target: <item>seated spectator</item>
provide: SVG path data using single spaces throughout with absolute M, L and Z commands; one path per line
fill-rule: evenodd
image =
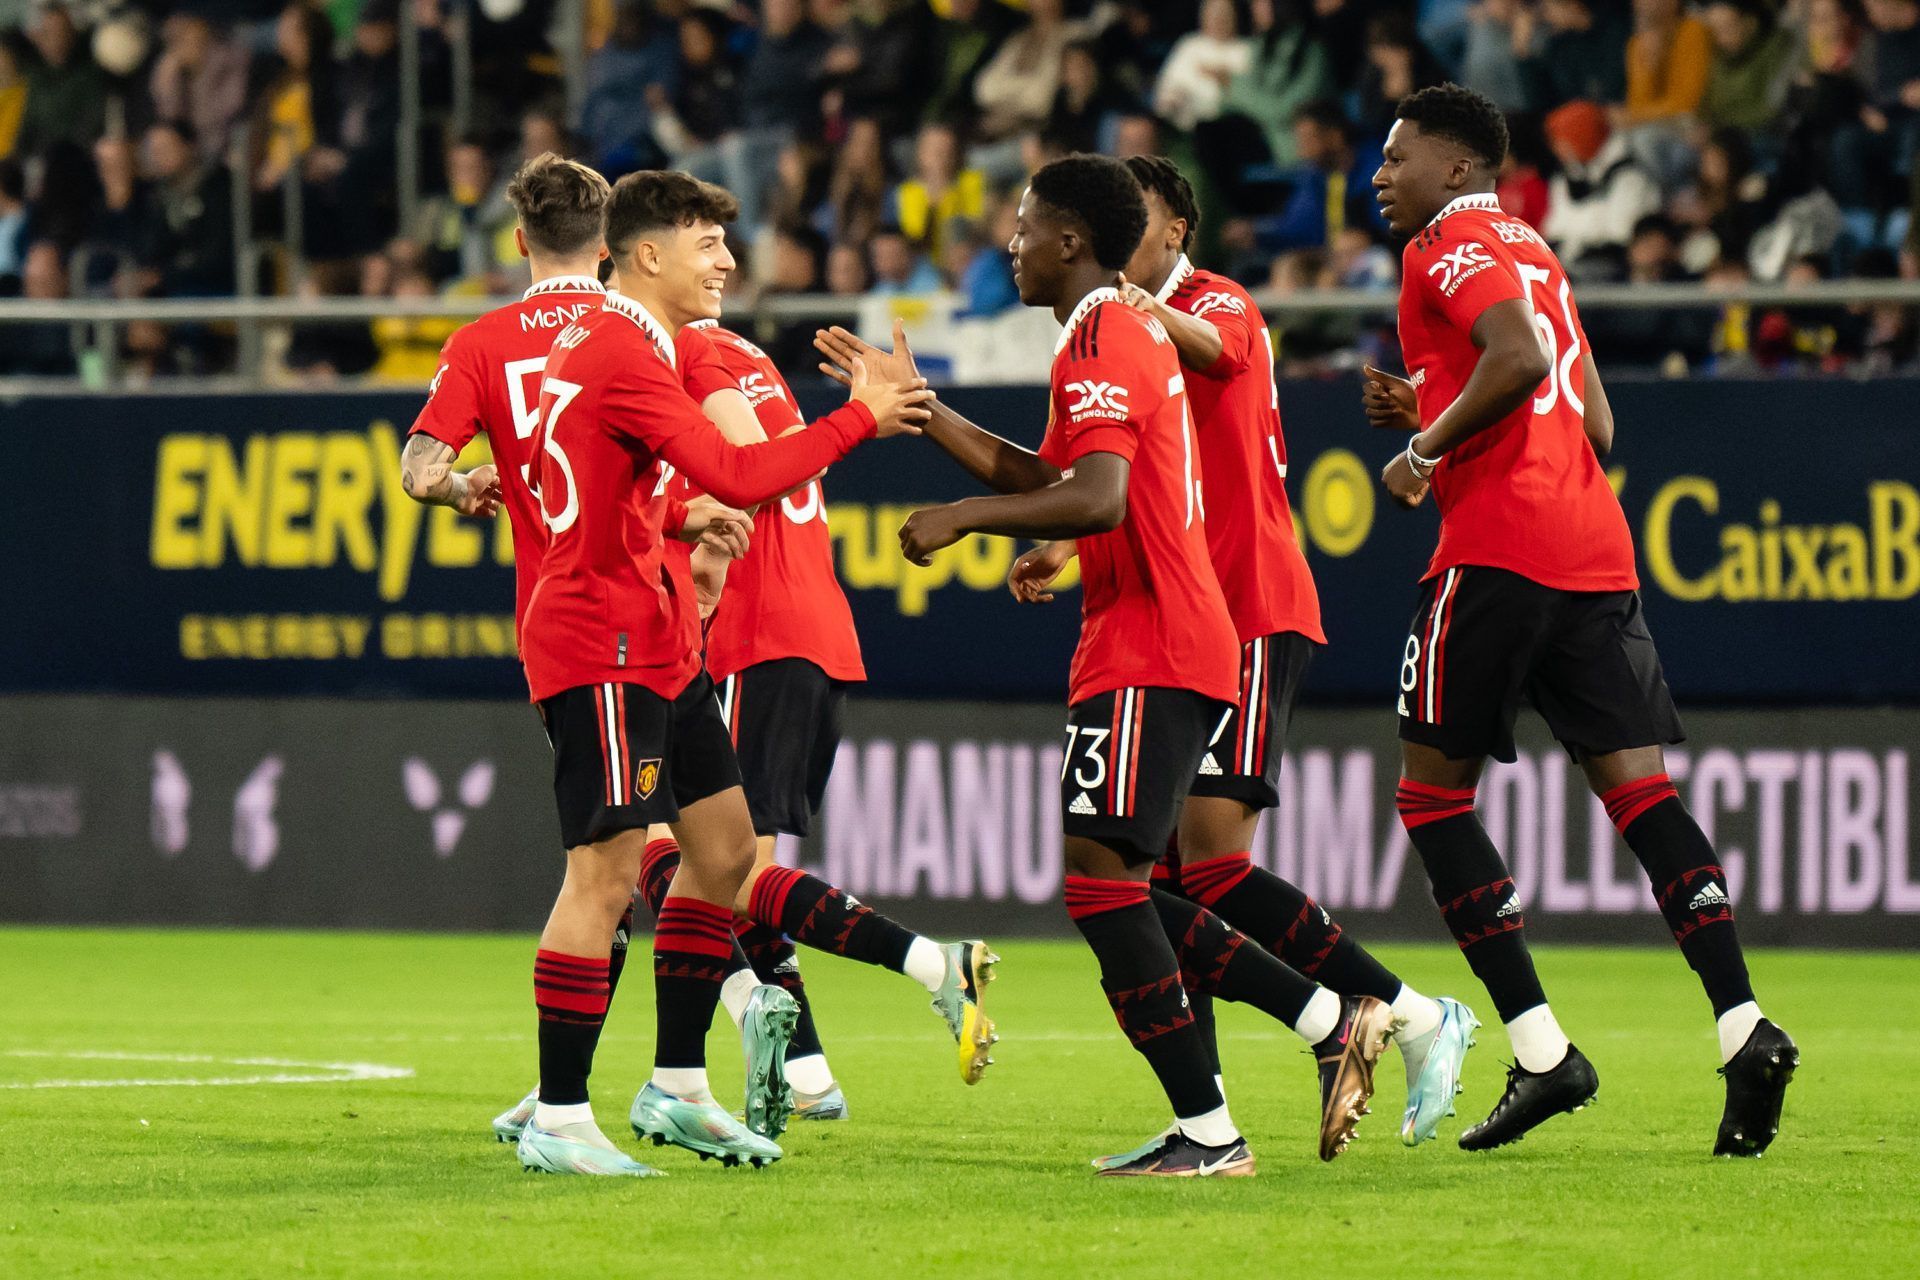
M 468 137 L 448 148 L 445 164 L 445 190 L 421 201 L 410 235 L 425 248 L 427 272 L 438 281 L 484 277 L 493 265 L 493 250 L 489 230 L 482 220 L 485 200 L 494 180 L 491 157 L 478 139 Z
M 1700 120 L 1710 128 L 1731 127 L 1753 130 L 1766 126 L 1778 116 L 1785 103 L 1795 68 L 1796 43 L 1761 0 L 1712 0 L 1704 14 L 1713 39 L 1712 64 L 1706 92 L 1700 108 Z
M 1629 31 L 1612 6 L 1602 6 L 1594 0 L 1539 0 L 1539 31 L 1533 35 L 1533 51 L 1523 64 L 1531 104 L 1535 110 L 1551 110 L 1570 101 L 1621 102 L 1626 94 L 1625 52 Z
M 924 106 L 922 121 L 970 126 L 976 115 L 975 82 L 980 71 L 992 56 L 1012 24 L 1012 14 L 995 0 L 948 0 L 945 16 L 938 17 L 932 40 L 932 87 Z M 790 4 L 795 0 L 778 0 Z
M 782 149 L 802 132 L 814 133 L 821 127 L 819 70 L 832 39 L 818 26 L 807 20 L 804 0 L 766 0 L 759 39 L 742 75 L 742 128 L 735 157 L 730 161 L 728 186 L 742 203 L 741 223 L 750 229 L 764 222 L 769 174 L 773 172 Z
M 1065 19 L 1063 0 L 1032 0 L 1028 7 L 1028 24 L 1008 37 L 975 78 L 975 99 L 980 110 L 979 133 L 987 141 L 1002 141 L 1043 125 L 1052 109 L 1060 83 L 1062 55 L 1068 45 L 1088 34 L 1083 25 Z
M 208 16 L 190 10 L 169 16 L 161 28 L 162 52 L 154 64 L 148 85 L 154 112 L 160 118 L 185 120 L 194 128 L 204 155 L 211 160 L 224 160 L 231 129 L 246 110 L 251 56 L 244 43 L 216 29 Z
M 821 230 L 837 243 L 862 242 L 872 235 L 879 222 L 888 189 L 881 127 L 877 120 L 869 118 L 853 121 L 836 157 L 825 210 L 826 225 Z
M 80 41 L 73 19 L 62 4 L 42 5 L 28 32 L 40 60 L 27 75 L 28 92 L 21 120 L 19 146 L 26 153 L 42 153 L 55 144 L 66 143 L 87 149 L 103 131 L 108 81 Z
M 1811 181 L 1827 184 L 1832 139 L 1841 128 L 1859 120 L 1866 95 L 1871 48 L 1858 0 L 1809 0 L 1804 37 L 1783 110 L 1787 123 L 1781 167 L 1806 173 Z
M 885 226 L 870 239 L 869 250 L 872 277 L 871 292 L 883 295 L 913 295 L 937 292 L 944 287 L 939 272 L 928 258 L 918 252 L 898 227 Z
M 350 321 L 324 321 L 301 324 L 293 329 L 282 362 L 299 381 L 323 385 L 342 377 L 360 376 L 372 368 L 379 355 L 369 325 Z M 391 267 L 384 255 L 369 255 L 359 263 L 315 263 L 299 287 L 297 295 L 304 299 L 328 297 L 386 297 L 390 293 Z
M 1362 74 L 1357 122 L 1361 135 L 1383 141 L 1392 125 L 1399 101 L 1411 92 L 1444 79 L 1442 67 L 1417 39 L 1412 18 L 1403 12 L 1391 11 L 1371 17 L 1366 23 L 1365 66 Z
M 159 281 L 151 272 L 142 279 L 136 269 L 142 251 L 159 217 L 147 184 L 141 180 L 135 146 L 125 138 L 109 134 L 94 145 L 98 193 L 90 215 L 88 236 L 80 251 L 78 291 L 96 296 L 103 293 L 129 297 L 148 293 Z
M 259 99 L 253 141 L 255 157 L 253 184 L 256 192 L 276 189 L 315 146 L 333 142 L 338 113 L 331 48 L 334 33 L 326 17 L 304 3 L 295 2 L 283 9 L 275 26 L 276 64 Z
M 1330 275 L 1338 288 L 1386 290 L 1397 287 L 1400 277 L 1398 256 L 1377 241 L 1364 227 L 1351 225 L 1341 228 L 1333 238 L 1328 263 Z
M 775 225 L 771 233 L 772 251 L 766 256 L 767 268 L 760 284 L 763 292 L 777 294 L 802 294 L 820 291 L 824 286 L 824 262 L 827 246 L 823 237 L 808 224 L 784 221 Z
M 728 23 L 711 9 L 691 10 L 679 23 L 680 67 L 676 87 L 671 93 L 661 85 L 648 86 L 647 95 L 652 114 L 652 135 L 672 165 L 706 181 L 727 183 L 730 176 L 722 156 L 723 149 L 738 131 L 742 122 L 738 68 L 725 43 Z
M 655 19 L 651 6 L 638 0 L 626 0 L 617 8 L 609 40 L 587 58 L 586 89 L 577 123 L 590 163 L 611 178 L 642 168 L 657 167 L 664 157 L 653 140 L 649 88 L 657 85 L 670 96 L 677 88 L 679 53 L 677 33 Z M 771 0 L 768 13 L 781 4 L 792 5 L 795 0 Z
M 864 20 L 853 25 L 848 37 L 829 52 L 821 67 L 836 80 L 846 118 L 875 120 L 886 138 L 903 137 L 919 123 L 920 97 L 929 78 L 927 23 L 931 12 L 917 0 L 866 0 L 861 9 Z
M 1886 376 L 1911 369 L 1920 350 L 1920 332 L 1916 328 L 1914 308 L 1894 304 L 1878 303 L 1849 306 L 1850 321 L 1843 339 L 1843 354 L 1855 362 L 1854 372 L 1867 376 Z M 1852 264 L 1852 274 L 1859 279 L 1894 279 L 1901 274 L 1900 264 L 1888 250 L 1875 248 L 1861 253 Z
M 1154 84 L 1152 103 L 1155 112 L 1181 131 L 1191 131 L 1198 122 L 1212 119 L 1220 113 L 1227 84 L 1250 64 L 1251 48 L 1238 32 L 1234 0 L 1206 0 L 1200 7 L 1200 29 L 1186 34 L 1175 43 Z
M 1278 214 L 1254 219 L 1254 245 L 1268 253 L 1308 247 L 1330 248 L 1341 230 L 1352 225 L 1371 235 L 1386 232 L 1371 186 L 1371 175 L 1378 166 L 1377 158 L 1358 156 L 1350 138 L 1351 127 L 1336 103 L 1327 101 L 1305 105 L 1296 116 L 1293 129 L 1300 167 L 1293 172 L 1291 194 Z
M 65 324 L 25 324 L 9 326 L 5 342 L 0 344 L 0 375 L 51 377 L 72 377 L 76 372 L 72 330 Z M 42 239 L 30 245 L 23 260 L 22 297 L 34 301 L 63 301 L 70 297 L 65 259 L 59 245 Z
M 984 215 L 986 178 L 978 169 L 962 168 L 959 140 L 953 128 L 943 124 L 923 124 L 915 143 L 915 174 L 895 187 L 892 198 L 892 220 L 908 238 L 933 261 L 944 261 L 944 241 L 947 225 L 955 218 L 977 220 Z
M 1678 374 L 1707 354 L 1710 319 L 1705 313 L 1657 307 L 1605 308 L 1582 317 L 1597 359 L 1609 365 L 1620 364 Z M 1625 278 L 1628 283 L 1646 285 L 1677 283 L 1687 278 L 1679 257 L 1681 241 L 1679 228 L 1661 214 L 1650 214 L 1637 222 L 1625 253 Z
M 1550 182 L 1549 213 L 1542 231 L 1574 276 L 1619 277 L 1624 248 L 1640 218 L 1660 208 L 1660 193 L 1649 172 L 1633 157 L 1626 137 L 1612 130 L 1605 109 L 1596 103 L 1576 102 L 1559 107 L 1546 118 L 1546 137 L 1561 169 Z
M 18 162 L 9 158 L 0 160 L 0 297 L 17 296 L 20 292 L 30 220 L 30 210 L 26 200 L 26 186 L 24 172 Z
M 1429 39 L 1432 52 L 1451 67 L 1458 81 L 1489 96 L 1502 111 L 1511 114 L 1527 111 L 1532 104 L 1522 63 L 1531 52 L 1536 12 L 1527 0 L 1484 0 L 1465 7 L 1458 22 L 1443 26 Z M 1422 34 L 1428 33 L 1423 21 Z
M 953 285 L 962 298 L 962 307 L 957 314 L 966 317 L 986 317 L 999 314 L 1019 305 L 1018 291 L 1013 280 L 1010 257 L 1004 248 L 1012 239 L 1017 211 L 1017 200 L 1010 198 L 1000 202 L 994 212 L 992 223 L 984 229 L 974 224 L 965 224 L 966 243 L 971 250 Z
M 1874 31 L 1870 76 L 1867 82 L 1867 100 L 1857 119 L 1837 131 L 1833 143 L 1830 183 L 1833 195 L 1844 208 L 1873 211 L 1886 207 L 1903 194 L 1892 179 L 1910 169 L 1920 132 L 1920 0 L 1867 0 L 1866 12 Z
M 232 293 L 234 286 L 233 222 L 229 172 L 222 166 L 202 159 L 184 125 L 162 121 L 149 127 L 143 139 L 142 166 L 161 216 L 151 230 L 142 251 L 142 268 L 152 273 L 151 290 L 164 296 L 218 296 Z
M 1135 113 L 1125 113 L 1116 118 L 1113 125 L 1113 154 L 1119 159 L 1163 153 L 1158 123 L 1153 116 Z
M 1057 138 L 1071 151 L 1103 151 L 1102 138 L 1107 121 L 1113 113 L 1128 104 L 1124 96 L 1109 83 L 1096 58 L 1096 46 L 1088 41 L 1075 41 L 1063 51 L 1059 86 L 1046 126 L 1046 132 Z
M 463 322 L 449 317 L 381 316 L 372 321 L 371 330 L 378 357 L 369 375 L 375 380 L 413 387 L 425 387 L 436 374 L 444 344 Z M 435 297 L 433 282 L 419 266 L 408 265 L 395 269 L 390 295 L 397 299 L 415 299 Z
M 1712 37 L 1705 23 L 1685 13 L 1682 0 L 1634 0 L 1634 32 L 1627 45 L 1625 109 L 1621 120 L 1628 126 L 1659 124 L 1678 126 L 1689 123 L 1700 107 L 1708 85 L 1712 56 Z
M 834 295 L 844 297 L 860 297 L 868 291 L 869 280 L 866 255 L 857 244 L 841 242 L 833 245 L 828 254 L 826 276 L 828 291 Z
M 1231 210 L 1242 213 L 1259 212 L 1274 169 L 1285 170 L 1299 164 L 1293 133 L 1293 117 L 1302 106 L 1338 90 L 1325 48 L 1315 36 L 1306 7 L 1296 2 L 1281 6 L 1277 0 L 1255 0 L 1252 9 L 1254 30 L 1248 67 L 1228 81 L 1220 115 L 1195 127 L 1194 144 L 1198 159 Z

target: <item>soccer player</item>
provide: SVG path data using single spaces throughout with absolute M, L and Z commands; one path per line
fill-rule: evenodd
M 676 371 L 675 334 L 691 321 L 717 315 L 725 278 L 734 266 L 723 232 L 739 206 L 725 191 L 677 172 L 641 172 L 622 178 L 608 197 L 604 226 L 618 290 L 555 337 L 541 389 L 533 477 L 548 538 L 522 629 L 523 663 L 555 750 L 555 791 L 568 867 L 535 964 L 540 1050 L 539 1101 L 518 1145 L 527 1168 L 643 1176 L 653 1171 L 618 1152 L 594 1124 L 586 1087 L 604 1012 L 609 944 L 640 874 L 648 824 L 668 823 L 684 852 L 661 902 L 654 942 L 657 1031 L 654 1074 L 635 1099 L 629 1118 L 635 1135 L 734 1163 L 778 1160 L 781 1148 L 737 1122 L 710 1094 L 705 1071 L 705 1037 L 734 948 L 731 905 L 753 861 L 753 834 L 734 751 L 700 660 L 698 609 L 663 560 L 659 463 L 665 462 L 730 507 L 751 506 L 799 485 L 864 439 L 910 430 L 930 393 L 917 383 L 872 384 L 860 368 L 849 405 L 785 439 L 740 447 L 729 443 L 703 415 Z
M 1084 574 L 1084 621 L 1072 666 L 1062 789 L 1067 909 L 1098 959 L 1102 986 L 1123 1031 L 1157 1074 L 1177 1123 L 1131 1159 L 1099 1165 L 1101 1176 L 1244 1176 L 1254 1172 L 1254 1158 L 1230 1116 L 1188 1005 L 1186 985 L 1252 1004 L 1294 1028 L 1324 1062 L 1321 1158 L 1330 1160 L 1348 1143 L 1371 1090 L 1373 1065 L 1391 1032 L 1391 1011 L 1377 998 L 1343 999 L 1294 972 L 1203 909 L 1168 894 L 1149 894 L 1149 871 L 1166 846 L 1213 735 L 1239 695 L 1235 630 L 1208 558 L 1201 518 L 1198 459 L 1176 352 L 1161 324 L 1124 303 L 1115 283 L 1145 231 L 1147 213 L 1139 185 L 1119 160 L 1075 154 L 1039 169 L 1022 198 L 1010 250 L 1023 303 L 1049 307 L 1064 324 L 1053 365 L 1050 420 L 1038 454 L 1018 447 L 941 408 L 926 433 L 976 477 L 1001 493 L 913 512 L 901 531 L 903 551 L 917 564 L 969 533 L 1077 541 Z M 870 350 L 840 331 L 819 336 L 821 350 L 845 369 Z M 897 328 L 895 359 L 911 362 Z
M 602 223 L 609 188 L 604 178 L 589 167 L 546 153 L 524 164 L 506 194 L 517 213 L 516 241 L 534 278 L 522 299 L 457 330 L 444 347 L 441 364 L 403 452 L 401 484 L 419 502 L 451 506 L 467 515 L 489 519 L 504 505 L 514 534 L 516 633 L 525 617 L 547 532 L 530 479 L 540 386 L 553 338 L 565 325 L 602 305 L 606 292 L 597 275 L 604 249 Z M 742 954 L 723 985 L 723 1000 L 747 1047 L 748 1114 L 756 1119 L 783 1106 L 779 1074 L 787 1036 L 800 1011 L 781 990 L 759 984 Z M 700 538 L 695 555 L 724 562 L 752 527 L 747 515 L 707 497 L 676 510 L 667 521 L 681 539 Z M 682 379 L 706 413 L 725 423 L 752 412 L 717 356 L 702 341 L 680 344 Z M 537 1089 L 492 1122 L 495 1137 L 516 1143 L 537 1102 Z M 614 932 L 607 974 L 609 999 L 623 974 L 631 922 L 630 908 Z M 453 469 L 458 453 L 484 431 L 495 461 L 463 474 Z
M 1558 1025 L 1526 948 L 1523 914 L 1509 870 L 1472 811 L 1485 757 L 1514 760 L 1513 724 L 1521 697 L 1528 697 L 1575 760 L 1647 874 L 1658 905 L 1716 1015 L 1727 1097 L 1714 1154 L 1757 1157 L 1770 1144 L 1799 1054 L 1788 1034 L 1762 1016 L 1750 983 L 1718 857 L 1668 779 L 1661 746 L 1684 738 L 1639 601 L 1631 532 L 1599 462 L 1612 445 L 1613 418 L 1561 264 L 1533 228 L 1502 211 L 1493 188 L 1509 142 L 1503 117 L 1488 98 L 1450 83 L 1411 94 L 1400 103 L 1373 185 L 1391 229 L 1406 238 L 1398 327 L 1410 381 L 1368 369 L 1363 404 L 1374 425 L 1416 432 L 1382 473 L 1386 489 L 1401 506 L 1416 507 L 1432 489 L 1442 522 L 1400 668 L 1398 710 L 1403 762 L 1398 807 L 1446 921 L 1507 1027 L 1516 1058 L 1503 1096 L 1485 1121 L 1462 1134 L 1460 1146 L 1479 1151 L 1514 1141 L 1551 1116 L 1583 1107 L 1597 1093 L 1597 1073 Z
M 800 1016 L 784 1069 L 794 1092 L 794 1115 L 803 1119 L 845 1119 L 847 1103 L 826 1061 L 798 965 L 794 942 L 902 972 L 925 987 L 959 1046 L 959 1074 L 968 1085 L 981 1079 L 997 1037 L 980 1000 L 997 958 L 980 940 L 941 944 L 913 933 L 817 877 L 774 863 L 777 834 L 806 835 L 822 800 L 841 734 L 841 710 L 847 685 L 866 677 L 850 608 L 835 576 L 821 483 L 817 478 L 759 512 L 751 553 L 726 567 L 726 588 L 708 630 L 706 660 L 736 747 L 756 838 L 756 861 L 734 906 L 744 923 L 740 937 L 761 981 L 780 984 L 799 1001 Z M 739 335 L 705 321 L 695 323 L 752 406 L 757 438 L 776 437 L 804 427 L 790 389 L 765 352 Z M 671 845 L 659 841 L 650 847 L 643 896 L 675 856 Z M 698 491 L 677 474 L 669 491 L 691 502 Z
M 1149 224 L 1120 285 L 1124 300 L 1162 324 L 1180 356 L 1197 436 L 1208 548 L 1240 641 L 1239 704 L 1215 732 L 1181 814 L 1176 844 L 1153 871 L 1157 886 L 1200 903 L 1302 974 L 1343 995 L 1369 995 L 1388 1002 L 1400 1024 L 1395 1036 L 1407 1073 L 1407 1103 L 1399 1132 L 1408 1147 L 1432 1137 L 1441 1118 L 1450 1114 L 1475 1022 L 1471 1011 L 1452 999 L 1424 997 L 1388 971 L 1299 888 L 1251 863 L 1250 850 L 1262 811 L 1275 808 L 1287 730 L 1306 668 L 1324 639 L 1315 585 L 1296 538 L 1286 487 L 1287 458 L 1267 327 L 1252 298 L 1236 281 L 1193 266 L 1185 254 L 1200 220 L 1192 188 L 1176 166 L 1164 157 L 1135 156 L 1125 161 L 1145 193 Z M 1074 552 L 1072 543 L 1050 543 L 1018 558 L 1008 579 L 1016 599 L 1037 602 Z M 1218 1074 L 1219 1058 L 1208 995 L 1189 992 L 1195 1018 Z

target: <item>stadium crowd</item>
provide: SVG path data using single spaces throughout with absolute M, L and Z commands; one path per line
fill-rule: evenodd
M 618 174 L 667 165 L 728 185 L 742 200 L 742 271 L 762 293 L 956 293 L 960 316 L 989 316 L 1018 305 L 1003 250 L 1026 174 L 1070 150 L 1171 154 L 1193 178 L 1206 214 L 1194 257 L 1256 287 L 1394 289 L 1400 263 L 1373 206 L 1369 182 L 1397 98 L 1448 77 L 1486 92 L 1510 113 L 1515 143 L 1500 198 L 1543 230 L 1581 283 L 1920 277 L 1920 0 L 804 0 L 581 0 L 578 25 L 556 0 L 0 0 L 0 294 L 34 297 L 223 297 L 236 289 L 235 214 L 244 210 L 262 245 L 264 290 L 317 296 L 409 297 L 515 292 L 522 277 L 504 186 L 521 159 L 552 149 Z M 1585 321 L 1605 362 L 1664 370 L 1891 371 L 1916 362 L 1915 316 L 1903 306 L 1779 310 L 1595 310 Z M 391 320 L 296 329 L 276 357 L 293 376 L 425 383 L 453 321 Z M 1281 362 L 1297 375 L 1393 357 L 1390 322 L 1322 314 L 1276 323 Z M 121 359 L 145 374 L 217 372 L 232 363 L 233 341 L 218 326 L 128 326 Z M 398 198 L 402 2 L 420 27 L 422 197 L 409 214 Z M 75 362 L 67 329 L 18 329 L 0 349 L 0 373 L 63 374 Z M 570 105 L 558 43 L 579 26 L 585 72 Z M 456 93 L 455 23 L 471 52 L 470 94 Z

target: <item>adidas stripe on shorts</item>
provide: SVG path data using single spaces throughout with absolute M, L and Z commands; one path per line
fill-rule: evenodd
M 1233 708 L 1190 690 L 1159 687 L 1132 687 L 1095 695 L 1070 706 L 1060 781 L 1063 830 L 1067 836 L 1094 840 L 1119 854 L 1131 867 L 1155 861 L 1165 849 L 1209 746 Z
M 1200 764 L 1191 795 L 1236 800 L 1257 811 L 1278 806 L 1280 773 L 1291 718 L 1307 668 L 1317 645 L 1301 633 L 1286 632 L 1256 638 L 1242 645 L 1240 677 L 1241 702 L 1218 727 Z

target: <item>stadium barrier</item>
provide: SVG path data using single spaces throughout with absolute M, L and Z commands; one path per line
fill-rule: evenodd
M 529 708 L 500 701 L 163 699 L 11 694 L 0 698 L 0 921 L 537 930 L 562 870 L 546 743 Z M 855 700 L 824 808 L 808 841 L 783 841 L 781 855 L 922 929 L 946 935 L 1064 935 L 1071 931 L 1059 903 L 1061 712 L 1057 706 Z M 1701 712 L 1687 717 L 1691 741 L 1669 757 L 1678 788 L 1719 848 L 1747 940 L 1776 945 L 1920 947 L 1920 868 L 1911 834 L 1915 792 L 1911 754 L 1920 715 L 1907 709 Z M 1297 721 L 1279 809 L 1264 820 L 1254 858 L 1305 887 L 1366 938 L 1437 939 L 1445 936 L 1392 804 L 1398 762 L 1390 711 L 1308 709 Z M 1480 809 L 1492 836 L 1507 852 L 1539 940 L 1661 943 L 1666 936 L 1642 876 L 1568 759 L 1529 722 L 1517 764 L 1493 767 L 1480 787 Z
M 7 410 L 16 499 L 0 506 L 0 544 L 19 554 L 0 643 L 0 691 L 519 698 L 525 692 L 514 656 L 510 531 L 414 504 L 400 491 L 397 458 L 419 394 L 346 394 L 25 398 Z M 1682 703 L 1920 703 L 1920 648 L 1912 642 L 1920 592 L 1920 484 L 1911 425 L 1920 380 L 1622 382 L 1611 388 L 1620 440 L 1607 465 L 1636 534 L 1648 618 Z M 895 531 L 914 505 L 975 492 L 964 475 L 926 443 L 899 440 L 862 447 L 813 490 L 785 501 L 781 518 L 826 518 L 862 636 L 874 696 L 1058 701 L 1078 623 L 1073 594 L 1044 608 L 1015 606 L 1002 584 L 1016 547 L 1006 540 L 970 537 L 919 569 L 900 558 Z M 1400 443 L 1366 427 L 1352 380 L 1284 384 L 1287 481 L 1303 543 L 1319 583 L 1330 644 L 1308 673 L 1308 697 L 1386 705 L 1393 691 L 1418 577 L 1434 542 L 1435 512 L 1401 513 L 1381 498 L 1376 473 Z M 948 399 L 989 428 L 1035 443 L 1048 413 L 1042 388 L 955 388 Z M 799 392 L 808 414 L 826 411 L 837 397 L 823 387 Z

